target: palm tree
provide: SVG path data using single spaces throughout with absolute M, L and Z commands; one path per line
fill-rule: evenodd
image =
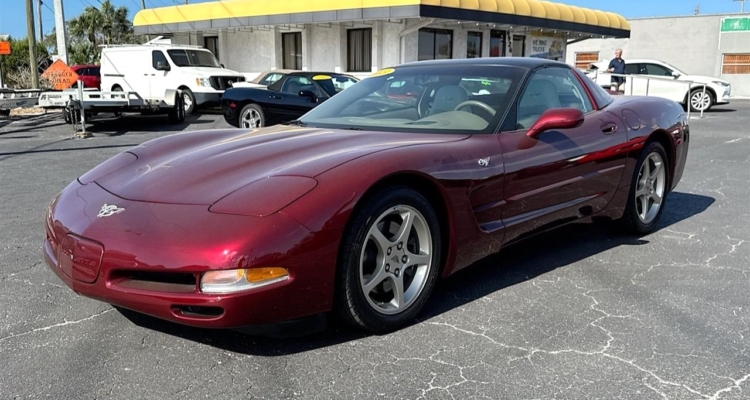
M 86 39 L 95 50 L 95 60 L 99 59 L 99 45 L 106 44 L 121 44 L 135 41 L 132 24 L 127 18 L 128 8 L 121 6 L 116 8 L 109 0 L 105 0 L 101 2 L 100 8 L 90 7 L 86 7 L 83 13 L 69 22 L 69 31 L 71 36 Z

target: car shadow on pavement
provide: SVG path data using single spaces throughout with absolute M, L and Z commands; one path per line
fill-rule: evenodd
M 91 124 L 87 124 L 87 131 L 93 134 L 97 134 L 109 136 L 120 136 L 126 134 L 141 134 L 157 132 L 165 132 L 182 131 L 191 125 L 212 123 L 208 120 L 201 120 L 201 115 L 197 114 L 186 116 L 185 120 L 181 123 L 174 124 L 169 122 L 167 115 L 163 114 L 157 114 L 155 115 L 125 115 L 121 117 L 115 117 L 107 119 L 100 119 Z
M 620 246 L 637 246 L 650 243 L 646 239 L 614 232 L 610 224 L 571 224 L 508 247 L 477 262 L 439 283 L 415 324 L 432 318 L 498 291 Z M 325 331 L 292 338 L 257 337 L 227 330 L 214 330 L 188 327 L 126 310 L 119 310 L 127 319 L 139 326 L 237 353 L 265 356 L 283 356 L 327 347 L 367 337 L 372 334 L 329 323 Z M 715 198 L 680 192 L 672 192 L 669 197 L 669 204 L 657 229 L 662 229 L 703 212 L 715 202 Z M 539 251 L 542 243 L 545 251 Z
M 46 114 L 20 116 L 12 116 L 0 120 L 0 135 L 6 135 L 15 133 L 28 132 L 41 129 L 44 129 L 65 124 L 60 113 L 48 113 Z M 4 130 L 3 128 L 12 124 L 13 129 Z M 60 120 L 56 123 L 49 123 L 55 120 Z

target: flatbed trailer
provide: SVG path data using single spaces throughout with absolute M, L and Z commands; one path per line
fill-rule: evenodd
M 5 115 L 9 114 L 11 109 L 22 107 L 23 108 L 36 106 L 42 90 L 36 89 L 24 89 L 20 90 L 4 89 L 0 89 L 0 114 Z
M 135 92 L 84 90 L 79 88 L 60 91 L 43 92 L 39 96 L 38 105 L 46 110 L 51 109 L 61 109 L 66 123 L 85 123 L 104 113 L 111 113 L 118 115 L 129 113 L 152 114 L 162 113 L 167 115 L 171 123 L 178 123 L 183 122 L 185 118 L 184 105 L 182 101 L 182 93 L 178 90 L 167 90 L 163 99 L 159 101 L 151 101 L 145 100 Z

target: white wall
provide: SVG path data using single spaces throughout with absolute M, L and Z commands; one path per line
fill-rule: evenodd
M 276 66 L 276 61 L 274 47 L 275 45 L 274 30 L 244 30 L 226 33 L 226 44 L 220 47 L 226 51 L 220 51 L 220 61 L 229 69 L 242 72 L 258 71 L 269 70 Z
M 615 49 L 622 48 L 624 60 L 637 58 L 656 59 L 668 63 L 689 74 L 719 77 L 730 82 L 733 87 L 733 96 L 750 97 L 750 75 L 721 75 L 723 53 L 750 53 L 750 32 L 720 34 L 720 20 L 728 15 L 707 15 L 705 16 L 693 16 L 637 19 L 629 20 L 631 27 L 631 37 L 627 39 L 589 39 L 568 46 L 566 61 L 573 66 L 576 52 L 599 51 L 599 59 L 611 60 Z

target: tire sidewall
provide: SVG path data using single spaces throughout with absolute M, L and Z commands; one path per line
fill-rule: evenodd
M 256 104 L 252 103 L 244 106 L 241 111 L 238 117 L 238 127 L 245 129 L 242 125 L 243 121 L 243 117 L 245 113 L 252 109 L 256 111 L 260 118 L 260 122 L 259 127 L 265 127 L 265 116 L 263 111 L 261 107 Z M 254 127 L 250 129 L 255 129 Z
M 688 99 L 688 107 L 690 107 L 691 111 L 698 112 L 702 111 L 692 106 L 692 97 L 697 93 L 702 93 L 704 89 L 700 88 L 702 89 L 694 89 L 690 91 Z M 714 98 L 710 91 L 707 90 L 706 93 L 709 99 L 709 103 L 705 110 L 703 110 L 704 112 L 710 110 L 714 104 L 715 102 Z
M 195 113 L 196 109 L 195 97 L 191 90 L 186 88 L 185 89 L 181 89 L 182 91 L 183 107 L 185 114 L 191 114 Z M 184 101 L 184 97 L 187 96 L 190 100 L 190 106 L 188 109 L 184 109 L 185 102 Z
M 384 332 L 396 329 L 403 326 L 415 318 L 426 303 L 436 283 L 441 267 L 442 240 L 440 227 L 436 212 L 427 200 L 420 194 L 406 187 L 394 187 L 377 193 L 352 217 L 352 221 L 346 229 L 337 267 L 336 301 L 340 316 L 343 312 L 345 320 L 369 331 Z M 389 209 L 399 205 L 405 205 L 413 207 L 421 213 L 428 225 L 432 239 L 432 264 L 423 288 L 415 302 L 405 310 L 396 314 L 388 315 L 380 313 L 369 304 L 361 287 L 359 272 L 360 257 L 367 233 L 380 215 Z
M 671 182 L 670 181 L 670 168 L 669 159 L 663 146 L 658 142 L 649 142 L 646 146 L 639 157 L 634 170 L 629 192 L 624 218 L 627 219 L 627 225 L 634 231 L 638 233 L 647 233 L 653 231 L 659 222 L 664 211 L 670 191 Z M 663 168 L 665 168 L 665 189 L 660 208 L 656 216 L 650 223 L 646 224 L 638 218 L 635 194 L 637 187 L 638 178 L 642 165 L 649 156 L 656 152 L 661 156 L 663 164 Z

